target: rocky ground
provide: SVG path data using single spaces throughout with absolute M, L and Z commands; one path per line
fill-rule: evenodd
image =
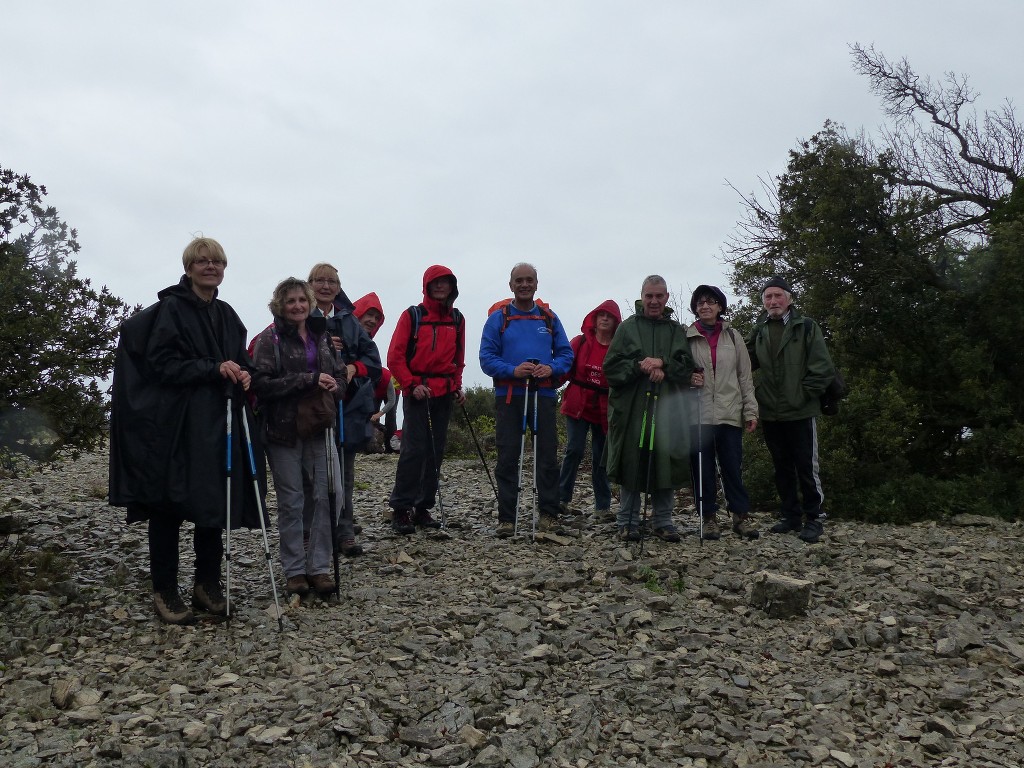
M 376 766 L 380 765 L 551 766 L 1019 766 L 1024 764 L 1024 526 L 979 519 L 898 528 L 831 522 L 822 543 L 809 547 L 791 535 L 699 543 L 692 534 L 676 545 L 649 540 L 643 553 L 614 541 L 611 528 L 590 522 L 572 535 L 541 543 L 497 540 L 490 482 L 475 462 L 451 462 L 444 483 L 449 530 L 397 538 L 379 519 L 394 471 L 394 456 L 359 457 L 357 507 L 368 553 L 343 567 L 343 602 L 282 602 L 284 631 L 279 631 L 259 532 L 234 535 L 233 620 L 179 628 L 158 624 L 150 607 L 144 527 L 123 525 L 123 511 L 105 506 L 106 456 L 96 454 L 57 470 L 0 482 L 0 506 L 14 532 L 0 537 L 0 559 L 39 548 L 63 554 L 65 575 L 0 605 L 0 765 L 257 766 Z M 807 613 L 787 618 L 752 599 L 752 588 L 763 571 L 811 582 Z M 192 586 L 186 545 L 181 585 Z

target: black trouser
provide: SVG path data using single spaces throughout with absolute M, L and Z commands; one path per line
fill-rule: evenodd
M 397 464 L 395 482 L 388 504 L 395 510 L 432 509 L 435 504 L 438 487 L 438 477 L 446 447 L 449 422 L 451 418 L 453 395 L 448 395 L 419 400 L 411 396 L 402 398 L 403 406 L 403 424 L 400 456 Z
M 148 531 L 151 575 L 154 591 L 162 592 L 178 588 L 179 548 L 179 534 L 181 522 L 170 516 L 160 516 L 150 517 Z M 220 581 L 221 566 L 224 550 L 220 528 L 196 526 L 194 530 L 195 572 L 195 583 L 204 584 Z
M 498 456 L 495 471 L 498 493 L 498 522 L 515 522 L 519 485 L 519 464 L 523 435 L 523 395 L 512 397 L 510 403 L 503 394 L 496 396 L 496 444 Z M 557 398 L 537 396 L 536 455 L 537 503 L 541 514 L 557 518 L 559 511 L 559 465 L 557 459 L 557 435 L 556 414 Z M 532 393 L 529 398 L 526 422 L 531 431 L 534 425 L 533 398 Z M 532 479 L 523 476 L 524 491 L 532 486 Z
M 824 498 L 819 476 L 816 424 L 813 417 L 791 421 L 762 421 L 766 445 L 772 457 L 775 481 L 781 503 L 780 508 L 781 516 L 793 522 L 799 522 L 803 516 L 809 521 L 822 516 L 821 506 Z M 798 497 L 798 489 L 803 499 L 802 505 Z

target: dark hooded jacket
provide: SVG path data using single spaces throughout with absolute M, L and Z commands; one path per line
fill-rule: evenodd
M 460 316 L 457 320 L 453 305 L 458 295 L 457 279 L 451 270 L 444 266 L 432 265 L 423 274 L 423 310 L 416 329 L 409 311 L 403 312 L 392 337 L 387 360 L 393 377 L 398 381 L 402 392 L 411 393 L 415 386 L 423 384 L 429 387 L 434 398 L 462 389 L 462 377 L 465 364 L 465 325 Z M 452 291 L 444 303 L 429 297 L 428 286 L 431 281 L 448 276 L 452 282 Z
M 671 317 L 672 309 L 666 308 L 661 318 L 651 319 L 643 314 L 642 304 L 638 300 L 635 314 L 622 322 L 617 329 L 604 361 L 604 372 L 610 386 L 609 403 L 609 433 L 606 445 L 606 465 L 609 478 L 631 490 L 648 491 L 682 487 L 689 478 L 689 400 L 687 389 L 693 366 L 684 328 Z M 662 359 L 665 378 L 658 387 L 652 389 L 648 375 L 640 371 L 639 364 L 646 356 Z M 651 469 L 651 486 L 646 489 L 646 437 L 644 452 L 640 448 L 641 427 L 645 424 L 645 437 L 654 430 L 654 463 Z
M 344 398 L 343 412 L 344 418 L 344 447 L 348 450 L 356 450 L 366 441 L 365 423 L 376 410 L 374 390 L 381 376 L 381 359 L 377 346 L 359 323 L 354 312 L 354 306 L 342 289 L 334 299 L 334 313 L 327 321 L 327 331 L 330 336 L 336 336 L 342 339 L 342 349 L 338 354 L 345 365 L 353 364 L 356 369 L 355 375 L 348 384 Z
M 230 359 L 251 372 L 253 367 L 245 348 L 246 330 L 231 306 L 217 299 L 207 303 L 194 293 L 185 275 L 179 283 L 158 293 L 158 302 L 122 323 L 113 376 L 109 486 L 109 504 L 128 508 L 128 523 L 161 516 L 190 521 L 201 527 L 226 527 L 226 471 L 231 455 L 231 526 L 259 527 L 259 512 L 266 489 L 262 447 L 240 386 L 231 386 L 219 373 L 220 363 Z M 248 451 L 244 451 L 243 414 L 251 429 L 260 499 L 255 496 Z M 229 453 L 227 446 L 227 398 L 230 393 L 232 420 Z
M 323 317 L 309 317 L 306 321 L 307 332 L 315 339 L 317 352 L 317 370 L 309 370 L 305 345 L 296 328 L 276 316 L 274 322 L 257 337 L 253 350 L 255 370 L 252 387 L 258 399 L 263 434 L 267 442 L 294 447 L 298 436 L 296 421 L 299 400 L 303 397 L 318 392 L 319 373 L 326 373 L 339 381 L 339 395 L 344 389 L 345 370 L 339 363 L 325 331 L 325 323 Z
M 605 433 L 608 429 L 607 409 L 608 399 L 608 383 L 603 370 L 603 363 L 608 347 L 601 345 L 596 338 L 596 317 L 601 312 L 606 312 L 614 317 L 617 327 L 621 322 L 621 314 L 616 303 L 609 298 L 585 316 L 581 326 L 582 333 L 570 341 L 574 357 L 568 376 L 568 385 L 562 394 L 561 413 L 568 417 L 600 424 Z

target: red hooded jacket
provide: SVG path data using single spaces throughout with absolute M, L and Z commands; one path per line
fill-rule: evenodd
M 413 354 L 409 355 L 413 331 L 413 321 L 408 311 L 403 312 L 394 331 L 388 353 L 387 362 L 391 372 L 404 393 L 411 393 L 414 387 L 422 383 L 430 388 L 433 397 L 443 396 L 462 388 L 462 377 L 465 364 L 465 325 L 461 317 L 457 323 L 452 306 L 458 295 L 457 281 L 453 272 L 445 266 L 433 265 L 426 270 L 423 276 L 423 313 L 419 320 Z M 446 302 L 442 303 L 430 298 L 427 286 L 431 281 L 448 276 L 452 282 L 452 290 Z
M 599 312 L 608 312 L 615 320 L 615 330 L 621 322 L 621 314 L 616 303 L 610 298 L 587 314 L 581 325 L 582 334 L 570 341 L 575 356 L 568 378 L 569 383 L 562 395 L 561 413 L 569 417 L 601 425 L 604 432 L 608 432 L 608 384 L 603 371 L 603 362 L 609 346 L 596 341 L 596 318 Z
M 371 335 L 372 340 L 384 324 L 385 318 L 383 307 L 378 296 L 374 291 L 356 300 L 353 304 L 353 314 L 359 321 L 370 308 L 378 311 L 380 315 L 380 321 L 377 327 Z M 388 385 L 393 377 L 387 367 L 382 367 L 382 375 L 374 390 L 374 396 L 378 403 L 387 399 Z

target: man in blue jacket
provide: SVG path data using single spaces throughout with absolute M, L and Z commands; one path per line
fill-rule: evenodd
M 498 489 L 498 537 L 507 538 L 513 535 L 519 497 L 518 468 L 523 435 L 523 414 L 526 407 L 526 422 L 533 430 L 535 424 L 537 504 L 540 514 L 538 531 L 557 531 L 559 507 L 556 415 L 558 382 L 569 372 L 573 358 L 573 352 L 561 322 L 551 310 L 534 301 L 538 285 L 537 272 L 533 264 L 519 263 L 512 270 L 509 284 L 514 296 L 511 302 L 492 312 L 483 329 L 479 357 L 482 371 L 494 379 L 496 407 L 496 440 L 498 456 L 495 472 Z

